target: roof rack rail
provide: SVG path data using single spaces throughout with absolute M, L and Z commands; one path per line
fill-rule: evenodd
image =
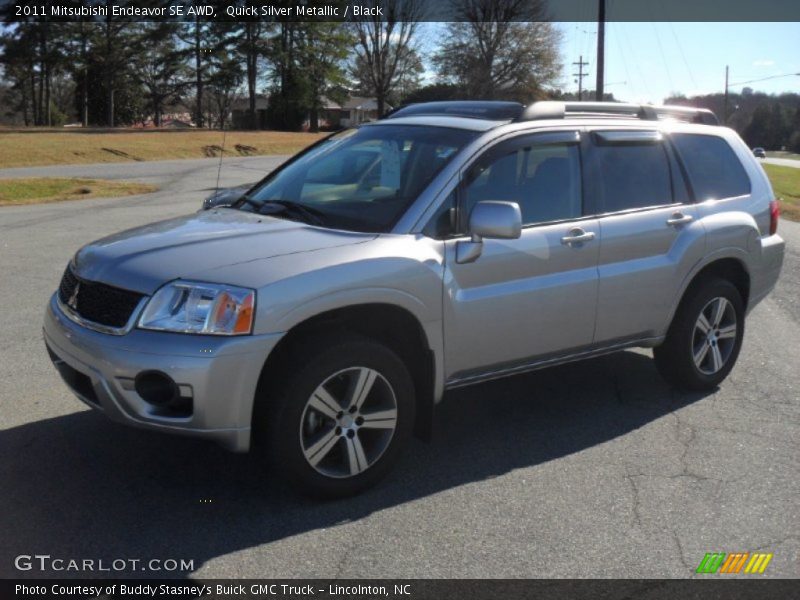
M 553 101 L 540 101 L 529 105 L 515 121 L 525 121 L 547 119 L 562 119 L 568 116 L 624 116 L 646 120 L 657 120 L 661 118 L 673 118 L 701 124 L 714 125 L 719 125 L 718 119 L 714 113 L 708 109 L 678 106 L 660 106 L 606 102 L 575 102 Z
M 432 101 L 434 102 L 415 103 L 402 106 L 382 117 L 388 119 L 412 116 L 448 116 L 500 121 L 517 119 L 526 107 L 522 104 L 517 102 L 501 101 Z

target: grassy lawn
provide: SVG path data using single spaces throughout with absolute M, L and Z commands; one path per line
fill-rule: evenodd
M 0 168 L 72 164 L 218 157 L 223 151 L 223 132 L 209 130 L 193 131 L 176 130 L 156 131 L 128 130 L 54 130 L 50 129 L 10 130 L 0 129 Z M 241 156 L 279 154 L 293 154 L 327 134 L 318 134 L 268 131 L 235 131 L 225 133 L 224 156 Z
M 773 189 L 777 197 L 781 199 L 781 211 L 782 217 L 796 221 L 800 221 L 800 168 L 782 166 L 766 164 L 762 164 L 772 184 Z
M 0 179 L 0 206 L 33 204 L 100 197 L 114 197 L 148 193 L 157 190 L 155 186 L 139 183 L 119 181 L 63 178 L 33 178 L 29 179 Z

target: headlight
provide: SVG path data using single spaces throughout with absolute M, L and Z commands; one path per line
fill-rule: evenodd
M 148 302 L 139 320 L 138 327 L 145 329 L 199 334 L 222 335 L 246 335 L 252 332 L 255 297 L 255 291 L 231 286 L 178 280 L 161 287 Z

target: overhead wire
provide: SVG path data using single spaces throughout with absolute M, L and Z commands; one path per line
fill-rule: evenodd
M 659 33 L 655 22 L 651 22 L 651 25 L 654 31 L 656 39 L 657 45 L 661 58 L 663 64 L 666 72 L 670 87 L 670 93 L 675 92 L 675 88 L 673 80 L 666 56 L 664 52 Z
M 687 72 L 692 83 L 693 89 L 697 91 L 698 87 L 691 68 L 689 63 L 687 59 L 682 46 L 679 41 L 676 33 L 672 23 L 668 22 L 669 27 L 676 45 L 678 48 Z

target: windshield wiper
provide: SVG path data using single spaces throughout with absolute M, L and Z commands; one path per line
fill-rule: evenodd
M 271 199 L 261 202 L 246 198 L 245 203 L 255 206 L 260 214 L 271 214 L 263 209 L 272 208 L 278 208 L 278 212 L 282 212 L 298 217 L 307 223 L 320 226 L 323 225 L 325 214 L 321 211 L 290 200 L 275 199 Z
M 246 194 L 239 198 L 236 204 L 245 205 L 250 205 L 260 214 L 267 214 L 285 213 L 299 218 L 307 223 L 321 226 L 326 215 L 321 211 L 289 200 L 277 199 L 270 199 L 263 201 L 257 200 Z M 277 210 L 269 211 L 265 211 L 264 208 L 272 208 Z
M 248 205 L 252 206 L 256 208 L 260 207 L 261 203 L 253 199 L 247 194 L 243 194 L 239 198 L 234 205 L 239 204 L 244 205 Z

